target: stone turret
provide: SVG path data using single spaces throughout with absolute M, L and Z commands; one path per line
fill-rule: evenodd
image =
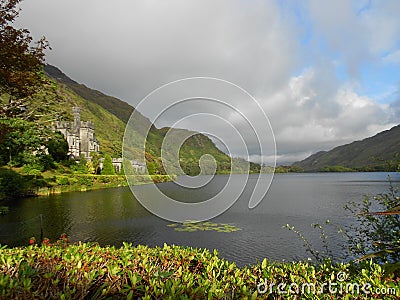
M 80 108 L 78 107 L 73 107 L 72 110 L 74 116 L 73 131 L 76 133 L 78 133 L 80 130 L 81 123 L 80 118 Z

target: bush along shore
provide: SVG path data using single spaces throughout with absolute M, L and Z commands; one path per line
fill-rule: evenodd
M 240 267 L 233 263 L 218 257 L 218 251 L 166 245 L 162 247 L 133 246 L 126 243 L 120 248 L 84 243 L 69 245 L 65 236 L 52 245 L 46 238 L 40 247 L 31 240 L 32 245 L 24 247 L 10 248 L 4 247 L 0 248 L 0 299 L 166 299 L 354 299 L 398 299 L 400 295 L 400 281 L 393 273 L 385 273 L 383 266 L 370 262 L 340 264 L 332 263 L 328 260 L 318 264 L 310 262 L 295 262 L 279 263 L 265 260 L 255 265 Z
M 114 187 L 129 186 L 125 175 L 74 175 L 72 176 L 55 176 L 53 180 L 56 184 L 50 186 L 38 188 L 35 193 L 40 196 L 75 191 L 85 191 L 106 188 L 112 188 Z M 170 176 L 166 175 L 132 175 L 133 179 L 129 180 L 136 185 L 151 183 L 157 183 L 168 182 L 172 180 Z
M 125 175 L 106 175 L 84 174 L 50 174 L 42 173 L 34 175 L 25 174 L 11 169 L 0 168 L 0 199 L 15 198 L 20 198 L 32 196 L 44 196 L 66 192 L 94 190 L 97 189 L 119 187 L 128 185 L 127 179 Z M 128 179 L 130 184 L 139 185 L 149 183 L 158 183 L 167 182 L 172 180 L 171 176 L 167 175 L 160 175 L 130 175 Z

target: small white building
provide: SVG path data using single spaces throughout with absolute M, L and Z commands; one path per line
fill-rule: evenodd
M 146 171 L 146 165 L 134 160 L 131 160 L 130 162 L 133 168 L 137 174 L 144 174 Z M 121 158 L 112 158 L 112 163 L 116 172 L 116 173 L 120 173 L 122 169 L 123 163 L 123 159 Z M 100 161 L 100 169 L 104 168 L 103 167 L 104 158 L 101 158 Z

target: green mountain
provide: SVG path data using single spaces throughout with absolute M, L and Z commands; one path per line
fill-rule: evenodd
M 294 163 L 293 165 L 301 168 L 305 171 L 343 171 L 349 168 L 357 170 L 373 171 L 376 170 L 387 170 L 392 168 L 391 164 L 395 162 L 400 151 L 400 124 L 388 130 L 379 133 L 374 136 L 337 147 L 329 151 L 321 151 L 316 153 L 301 161 Z
M 56 67 L 48 64 L 43 67 L 48 76 L 54 79 L 59 83 L 74 92 L 82 98 L 99 105 L 125 123 L 127 123 L 134 109 L 132 106 L 125 102 L 114 97 L 109 96 L 102 93 L 96 90 L 86 87 L 86 86 L 75 81 L 70 78 L 59 69 Z M 148 119 L 144 118 L 149 122 L 151 122 Z
M 80 106 L 82 113 L 81 120 L 91 120 L 95 125 L 96 136 L 100 142 L 102 152 L 117 157 L 121 157 L 122 141 L 126 124 L 135 108 L 123 101 L 107 95 L 78 83 L 70 78 L 56 67 L 47 64 L 44 68 L 46 73 L 53 81 L 56 87 L 54 91 L 57 101 L 46 101 L 53 103 L 50 108 L 56 112 L 67 120 L 72 120 L 72 115 L 71 110 L 73 106 Z M 216 159 L 217 167 L 217 172 L 222 173 L 227 172 L 230 168 L 231 158 L 223 152 L 217 148 L 210 138 L 200 133 L 196 133 L 191 138 L 187 139 L 180 149 L 179 158 L 181 166 L 186 173 L 192 175 L 198 174 L 200 171 L 198 164 L 199 158 L 205 154 L 210 154 Z M 159 129 L 152 125 L 149 119 L 140 114 L 137 123 L 139 123 L 139 129 L 135 134 L 143 136 L 143 133 L 140 132 L 140 128 L 151 127 L 146 140 L 146 160 L 154 163 L 158 172 L 163 172 L 160 159 L 161 153 L 161 146 L 164 137 L 170 128 L 163 128 Z M 171 129 L 177 133 L 187 134 L 188 131 L 183 129 Z M 254 168 L 258 168 L 253 164 L 250 165 Z M 133 148 L 139 146 L 133 144 Z M 141 151 L 139 147 L 136 151 Z

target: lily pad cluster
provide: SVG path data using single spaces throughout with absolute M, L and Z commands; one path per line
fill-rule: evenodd
M 172 227 L 177 231 L 187 232 L 204 231 L 208 231 L 227 232 L 225 233 L 233 232 L 237 231 L 241 229 L 231 224 L 225 223 L 214 223 L 209 221 L 205 222 L 188 221 L 181 224 L 179 223 L 173 223 L 166 226 Z

